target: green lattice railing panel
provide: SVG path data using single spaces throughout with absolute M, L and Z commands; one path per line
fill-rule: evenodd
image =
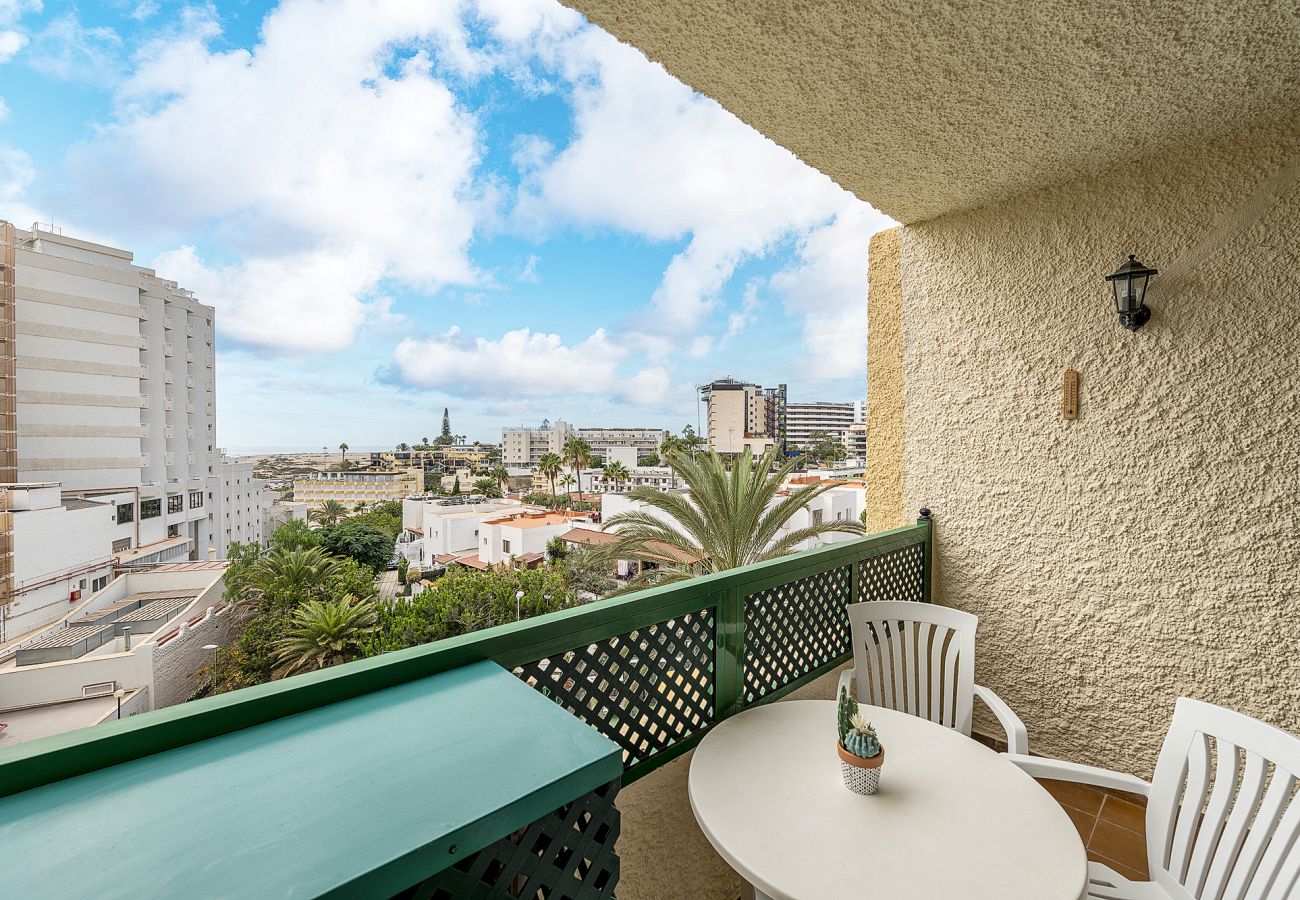
M 555 700 L 622 748 L 625 767 L 641 763 L 712 724 L 714 696 L 714 652 L 715 614 L 713 608 L 705 608 L 517 666 L 513 670 L 518 677 Z
M 851 652 L 849 626 L 845 608 L 851 601 L 851 568 L 842 566 L 749 595 L 745 601 L 744 703 L 751 704 Z
M 858 595 L 855 602 L 897 600 L 924 601 L 925 548 L 923 544 L 917 543 L 859 562 Z
M 517 832 L 499 840 L 462 859 L 421 884 L 398 895 L 401 900 L 505 900 L 509 898 L 529 898 L 533 900 L 612 900 L 619 877 L 619 860 L 614 848 L 620 832 L 620 816 L 614 802 L 619 788 L 617 780 L 564 805 Z

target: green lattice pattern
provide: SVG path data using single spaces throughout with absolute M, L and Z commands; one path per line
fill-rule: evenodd
M 705 608 L 516 667 L 513 673 L 598 730 L 623 749 L 625 768 L 645 760 L 708 727 L 713 718 L 715 616 L 712 608 Z

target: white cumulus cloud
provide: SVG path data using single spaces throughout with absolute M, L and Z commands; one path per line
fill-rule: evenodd
M 578 344 L 566 345 L 560 336 L 522 328 L 508 331 L 497 340 L 465 336 L 457 326 L 442 334 L 431 338 L 406 338 L 395 349 L 394 358 L 399 379 L 407 385 L 429 387 L 473 397 L 513 396 L 530 397 L 593 395 L 620 398 L 630 403 L 648 405 L 661 402 L 668 386 L 668 373 L 661 368 L 646 368 L 625 377 L 621 370 L 629 352 L 611 340 L 603 329 L 598 329 Z
M 456 3 L 285 0 L 263 23 L 262 42 L 251 50 L 215 49 L 221 28 L 209 12 L 190 13 L 183 32 L 150 42 L 117 92 L 117 117 L 73 153 L 68 191 L 88 218 L 111 219 L 130 208 L 140 220 L 180 234 L 213 227 L 237 262 L 211 269 L 197 255 L 178 250 L 192 280 L 182 281 L 222 307 L 222 328 L 244 340 L 274 348 L 329 350 L 351 342 L 367 299 L 388 278 L 422 290 L 481 281 L 467 250 L 485 200 L 475 190 L 474 173 L 482 152 L 476 119 L 433 72 L 429 54 L 437 52 L 441 64 L 471 73 L 484 65 L 469 49 Z M 284 328 L 290 312 L 306 303 L 321 324 Z

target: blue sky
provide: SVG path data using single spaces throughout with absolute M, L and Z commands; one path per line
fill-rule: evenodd
M 697 418 L 692 386 L 725 375 L 790 386 L 791 400 L 859 400 L 865 393 L 866 241 L 890 221 L 643 57 L 551 0 L 309 0 L 181 4 L 151 0 L 0 0 L 0 219 L 52 222 L 71 234 L 123 247 L 218 308 L 218 441 L 231 448 L 385 446 L 435 435 L 446 405 L 457 433 L 494 442 L 502 426 L 562 417 L 579 425 L 652 425 L 678 429 Z

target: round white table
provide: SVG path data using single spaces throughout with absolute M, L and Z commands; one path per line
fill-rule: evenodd
M 836 749 L 836 704 L 832 701 L 787 701 L 758 706 L 719 724 L 696 748 L 689 772 L 689 797 L 698 823 L 715 850 L 756 890 L 778 900 L 826 900 L 830 898 L 881 898 L 885 900 L 976 900 L 1077 900 L 1084 895 L 1087 871 L 1084 845 L 1066 813 L 1041 786 L 1005 758 L 958 732 L 910 715 L 863 704 L 861 714 L 876 726 L 886 753 L 877 795 L 854 795 L 843 784 Z

